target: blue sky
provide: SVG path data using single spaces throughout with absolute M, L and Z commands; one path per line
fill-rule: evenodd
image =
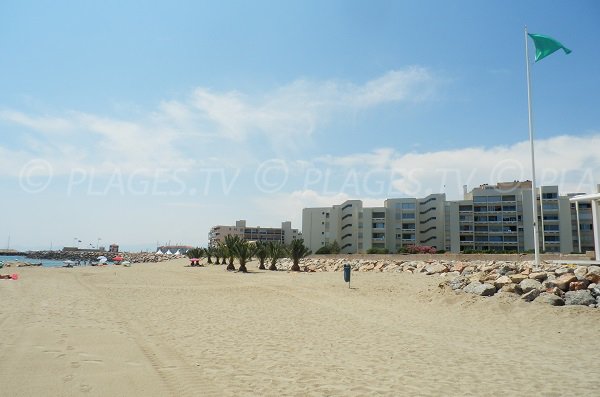
M 4 213 L 0 226 L 0 237 L 20 249 L 57 248 L 81 239 L 80 247 L 117 242 L 127 249 L 154 249 L 157 241 L 205 246 L 210 226 L 246 219 L 250 225 L 275 226 L 288 219 L 300 229 L 302 207 L 335 205 L 349 198 L 364 199 L 368 205 L 381 205 L 384 198 L 421 196 L 443 190 L 451 200 L 460 198 L 462 186 L 530 178 L 523 29 L 552 36 L 574 51 L 568 57 L 559 52 L 532 66 L 533 96 L 538 183 L 559 185 L 562 192 L 591 192 L 600 181 L 600 54 L 595 50 L 600 36 L 600 4 L 596 1 L 549 2 L 545 1 L 172 1 L 166 2 L 4 1 L 0 5 L 0 185 Z

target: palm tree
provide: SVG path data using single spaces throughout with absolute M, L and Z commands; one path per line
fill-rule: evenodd
M 259 269 L 264 270 L 265 270 L 265 264 L 264 266 L 265 261 L 268 256 L 268 246 L 265 242 L 261 241 L 257 241 L 255 245 L 255 254 L 259 260 Z
M 248 241 L 241 239 L 237 239 L 230 249 L 231 254 L 237 258 L 239 262 L 239 272 L 247 273 L 246 262 L 251 259 L 254 253 L 255 249 L 255 245 L 248 242 Z
M 223 258 L 223 264 L 225 263 L 225 259 L 224 261 L 225 255 L 225 249 L 223 243 L 219 242 L 215 248 L 214 254 L 216 259 L 215 265 L 216 263 L 217 265 L 221 264 L 220 258 Z
M 311 252 L 304 244 L 303 238 L 297 240 L 293 240 L 288 249 L 288 254 L 293 261 L 293 266 L 289 269 L 292 271 L 300 271 L 299 260 L 311 254 Z
M 236 270 L 234 264 L 235 248 L 239 243 L 243 241 L 239 236 L 235 235 L 225 235 L 224 253 L 225 257 L 229 259 L 229 262 L 227 268 L 228 271 L 232 271 Z M 222 262 L 225 263 L 225 260 Z
M 202 258 L 204 255 L 204 249 L 198 247 L 198 248 L 189 249 L 186 253 L 186 256 L 189 258 Z
M 213 247 L 209 246 L 203 250 L 206 255 L 208 264 L 212 264 L 212 256 L 214 256 L 215 249 Z
M 286 254 L 285 246 L 281 242 L 277 241 L 270 241 L 267 246 L 268 256 L 271 264 L 268 270 L 277 271 L 276 262 Z

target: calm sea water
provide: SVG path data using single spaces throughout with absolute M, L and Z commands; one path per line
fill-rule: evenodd
M 61 260 L 38 259 L 28 258 L 24 256 L 0 256 L 0 261 L 5 262 L 11 262 L 16 261 L 28 263 L 38 263 L 42 262 L 42 267 L 60 267 L 64 265 L 63 261 Z

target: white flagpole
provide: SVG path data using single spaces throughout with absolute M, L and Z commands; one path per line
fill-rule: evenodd
M 538 228 L 537 203 L 535 169 L 534 144 L 533 131 L 533 121 L 531 99 L 531 88 L 528 47 L 528 40 L 527 27 L 525 27 L 525 42 L 526 46 L 525 49 L 526 61 L 527 83 L 528 105 L 529 134 L 531 157 L 532 179 L 532 186 L 531 190 L 532 194 L 533 220 L 533 226 L 535 258 L 535 265 L 539 267 L 540 263 L 539 241 Z

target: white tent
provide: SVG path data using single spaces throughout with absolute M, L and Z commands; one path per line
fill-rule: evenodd
M 169 255 L 173 255 L 171 251 L 169 250 L 167 250 L 166 254 Z
M 154 254 L 158 255 L 162 255 L 163 253 L 160 249 Z
M 177 250 L 175 254 L 176 255 L 181 255 L 180 250 Z

